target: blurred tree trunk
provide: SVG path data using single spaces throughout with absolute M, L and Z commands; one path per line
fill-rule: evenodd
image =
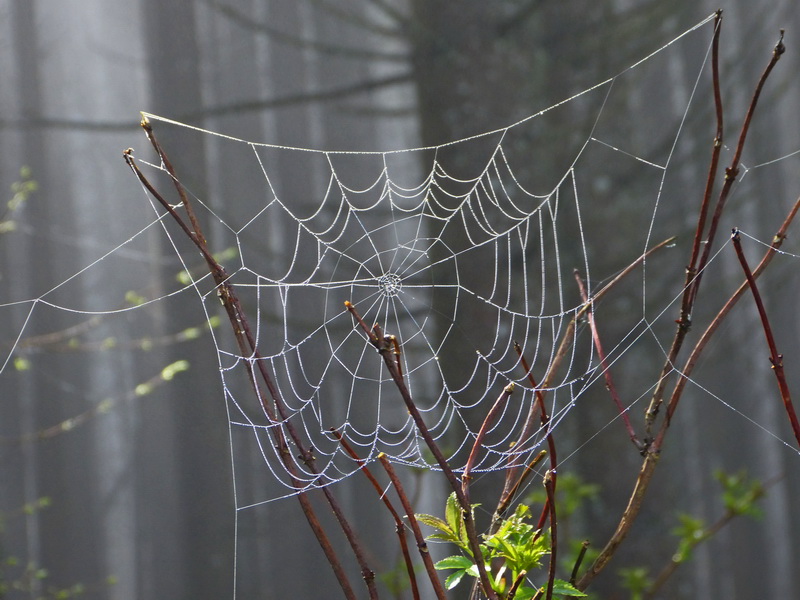
M 159 510 L 152 518 L 165 518 L 161 525 L 172 530 L 175 542 L 167 556 L 155 547 L 150 568 L 160 588 L 149 590 L 154 598 L 164 593 L 163 585 L 175 586 L 175 597 L 224 598 L 232 594 L 235 536 L 227 419 L 219 377 L 217 358 L 210 346 L 204 343 L 205 352 L 192 352 L 190 376 L 184 379 L 168 408 L 150 419 L 152 443 L 142 447 L 142 460 L 157 463 L 166 448 L 173 454 L 175 478 L 161 483 L 162 500 L 172 513 L 168 516 Z M 144 0 L 143 9 L 151 100 L 147 107 L 151 112 L 195 120 L 206 108 L 203 92 L 203 50 L 207 43 L 198 27 L 201 3 L 189 2 L 165 4 L 156 0 Z M 206 197 L 209 184 L 206 169 L 206 145 L 184 130 L 156 131 L 184 185 L 200 198 Z M 161 322 L 165 331 L 177 331 L 202 324 L 206 318 L 192 293 L 185 293 L 169 304 Z M 162 272 L 163 282 L 173 281 L 181 265 L 172 260 Z M 196 256 L 182 235 L 173 230 L 179 246 L 189 258 Z M 142 156 L 150 156 L 152 150 L 141 136 Z M 212 231 L 205 229 L 211 247 L 218 251 Z M 172 194 L 169 183 L 164 181 L 164 193 Z M 203 269 L 199 258 L 190 267 Z

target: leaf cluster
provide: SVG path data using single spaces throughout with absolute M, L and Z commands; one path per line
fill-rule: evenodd
M 527 576 L 542 566 L 542 559 L 551 553 L 549 536 L 530 523 L 531 513 L 529 505 L 519 504 L 512 515 L 504 519 L 494 533 L 483 536 L 480 547 L 493 590 L 504 600 L 529 600 L 542 594 L 545 588 L 534 586 Z M 477 566 L 466 535 L 463 512 L 454 493 L 447 498 L 444 519 L 426 514 L 417 514 L 417 519 L 437 531 L 426 539 L 454 544 L 460 551 L 437 562 L 435 566 L 437 570 L 452 570 L 445 582 L 445 587 L 450 590 L 457 586 L 466 575 L 478 578 Z M 587 596 L 566 581 L 556 580 L 553 586 L 554 598 Z

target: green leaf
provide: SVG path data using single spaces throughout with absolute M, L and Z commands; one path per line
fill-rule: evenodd
M 538 590 L 527 586 L 520 586 L 517 590 L 514 596 L 514 600 L 531 600 L 538 592 Z
M 125 301 L 129 304 L 133 306 L 138 306 L 143 304 L 146 302 L 146 298 L 142 295 L 135 291 L 130 290 L 125 293 Z
M 468 557 L 461 555 L 453 555 L 440 560 L 433 565 L 437 570 L 441 570 L 451 568 L 462 569 L 466 570 L 474 565 L 473 561 Z
M 447 523 L 452 531 L 459 533 L 462 527 L 463 519 L 460 506 L 454 491 L 449 496 L 446 502 L 445 518 Z
M 558 595 L 572 597 L 587 597 L 586 593 L 580 591 L 567 581 L 559 579 L 555 579 L 553 585 L 553 594 Z
M 423 514 L 417 515 L 417 519 L 424 524 L 439 530 L 439 532 L 431 534 L 427 539 L 448 542 L 461 546 L 461 541 L 459 537 L 454 531 L 450 529 L 449 525 L 439 518 L 431 515 Z
M 177 281 L 183 285 L 188 286 L 192 281 L 192 277 L 188 270 L 181 270 L 176 276 Z
M 463 578 L 465 574 L 465 570 L 460 570 L 453 573 L 446 578 L 445 582 L 445 586 L 448 590 L 452 589 L 459 584 Z
M 154 389 L 152 385 L 148 383 L 142 383 L 137 385 L 134 389 L 134 394 L 137 396 L 144 396 L 150 394 Z
M 650 586 L 652 581 L 648 574 L 648 569 L 644 567 L 636 567 L 632 568 L 624 568 L 617 571 L 622 581 L 622 586 L 628 590 L 631 594 L 631 600 L 640 600 L 643 594 Z
M 672 559 L 675 563 L 683 563 L 690 559 L 693 548 L 698 544 L 703 541 L 705 534 L 705 525 L 703 520 L 684 513 L 682 513 L 677 516 L 681 524 L 672 530 L 672 533 L 680 538 L 677 550 Z
M 723 488 L 723 502 L 727 511 L 735 515 L 745 515 L 755 518 L 759 518 L 763 516 L 761 509 L 755 504 L 765 492 L 760 481 L 750 478 L 745 470 L 732 474 L 717 470 L 714 474 L 715 478 L 720 482 Z
M 31 369 L 31 364 L 29 360 L 23 357 L 16 356 L 13 362 L 15 370 L 21 371 L 25 371 Z
M 180 360 L 175 362 L 168 365 L 162 369 L 161 376 L 165 381 L 169 381 L 173 379 L 175 375 L 181 372 L 188 370 L 190 366 L 189 362 L 185 360 Z

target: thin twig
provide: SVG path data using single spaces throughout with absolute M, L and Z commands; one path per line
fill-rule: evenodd
M 402 519 L 395 509 L 384 490 L 367 466 L 367 461 L 361 458 L 337 429 L 329 429 L 348 454 L 359 464 L 359 468 L 366 477 L 391 515 L 395 523 L 395 527 L 407 572 L 413 598 L 419 600 L 420 596 L 413 563 L 410 555 L 406 538 L 406 531 Z M 401 486 L 396 484 L 395 488 L 400 490 L 399 496 L 403 496 Z M 431 570 L 436 581 L 438 581 L 431 562 Z M 423 559 L 428 554 L 424 552 Z
M 743 514 L 729 507 L 719 519 L 692 537 L 691 544 L 692 549 L 704 542 L 714 537 L 735 518 Z M 674 553 L 672 558 L 662 569 L 643 594 L 643 600 L 650 600 L 656 597 L 661 588 L 677 569 L 686 560 L 678 560 Z M 783 477 L 774 477 L 760 485 L 749 494 L 749 500 L 753 503 L 763 496 L 768 489 L 780 481 Z
M 484 439 L 489 428 L 503 408 L 513 392 L 515 387 L 514 383 L 512 382 L 506 386 L 489 411 L 480 428 L 474 442 L 463 471 L 462 477 L 462 490 L 468 503 L 470 499 L 469 488 L 469 482 L 471 478 L 471 472 Z
M 544 484 L 550 509 L 550 547 L 549 568 L 547 589 L 546 600 L 552 600 L 557 563 L 558 536 L 556 506 L 555 498 L 556 478 L 555 470 L 551 470 L 546 473 L 544 480 Z
M 543 392 L 537 385 L 531 369 L 523 354 L 521 346 L 515 342 L 515 349 L 517 353 L 521 364 L 534 391 L 537 410 L 539 411 L 541 427 L 546 433 L 546 441 L 548 446 L 550 467 L 550 471 L 553 481 L 553 489 L 556 486 L 557 454 L 555 442 L 551 431 L 550 418 L 546 409 Z M 544 504 L 537 529 L 541 529 L 548 514 L 548 508 L 547 503 Z M 502 496 L 499 504 L 503 502 L 505 495 L 505 491 Z
M 693 273 L 687 274 L 688 285 L 684 289 L 684 297 L 677 330 L 671 347 L 646 413 L 646 427 L 648 437 L 663 400 L 668 375 L 674 371 L 674 365 L 690 327 L 692 314 L 704 270 L 708 262 L 717 230 L 729 195 L 738 174 L 741 157 L 754 113 L 764 85 L 769 75 L 785 50 L 783 42 L 784 33 L 781 29 L 779 40 L 774 49 L 770 61 L 759 79 L 750 102 L 739 136 L 735 152 L 730 164 L 725 171 L 725 179 L 719 195 L 706 237 L 703 252 L 697 264 L 693 266 Z M 717 168 L 712 159 L 710 170 Z M 717 110 L 721 110 L 721 103 L 717 105 Z M 701 214 L 701 221 L 705 219 Z
M 760 318 L 770 352 L 770 361 L 777 380 L 782 400 L 799 447 L 800 447 L 800 427 L 791 397 L 783 366 L 783 355 L 778 352 L 771 326 L 759 291 L 741 246 L 740 234 L 738 229 L 733 229 L 732 238 L 733 245 L 753 296 Z
M 495 512 L 494 519 L 495 522 L 499 521 L 508 508 L 512 500 L 516 495 L 519 489 L 533 472 L 535 468 L 544 458 L 547 454 L 547 450 L 543 450 L 529 463 L 528 463 L 522 473 L 511 487 L 508 493 L 502 497 Z
M 575 585 L 576 581 L 580 568 L 590 544 L 589 540 L 585 540 L 581 543 L 581 547 L 573 567 L 569 581 L 570 584 Z
M 166 170 L 171 177 L 175 186 L 183 207 L 186 212 L 197 239 L 198 244 L 207 248 L 207 243 L 203 235 L 201 227 L 185 189 L 175 175 L 175 171 L 167 155 L 161 146 L 154 134 L 148 118 L 142 113 L 141 125 L 152 145 L 161 159 Z
M 513 600 L 516 598 L 516 594 L 523 582 L 526 580 L 527 572 L 526 570 L 522 570 L 518 575 L 509 589 L 507 600 Z
M 544 390 L 550 388 L 564 358 L 573 342 L 574 332 L 576 325 L 584 316 L 591 306 L 585 303 L 570 321 L 554 358 L 551 363 L 543 380 L 541 386 Z M 655 252 L 670 245 L 676 240 L 678 236 L 672 236 L 651 248 L 632 262 L 599 291 L 592 296 L 592 301 L 596 303 L 612 290 L 641 264 Z
M 582 299 L 585 304 L 591 304 L 592 308 L 586 312 L 589 326 L 592 334 L 593 342 L 597 351 L 601 369 L 606 381 L 606 386 L 617 408 L 622 419 L 631 441 L 640 452 L 644 449 L 644 445 L 639 439 L 632 426 L 628 412 L 625 408 L 617 392 L 611 372 L 601 341 L 594 317 L 594 302 L 589 299 L 587 294 L 586 287 L 577 269 L 574 269 L 574 274 L 579 290 Z
M 379 453 L 378 458 L 390 479 L 406 512 L 406 517 L 417 542 L 417 547 L 437 598 L 443 600 L 446 598 L 446 593 L 436 572 L 428 547 L 417 520 L 413 508 L 393 467 L 385 454 Z
M 717 126 L 716 133 L 712 147 L 712 156 L 694 237 L 691 256 L 687 269 L 687 277 L 686 286 L 690 285 L 697 272 L 697 265 L 711 199 L 716 179 L 723 141 L 724 129 L 724 114 L 721 95 L 719 67 L 719 44 L 722 16 L 722 10 L 718 10 L 715 17 L 715 27 L 712 45 L 712 82 Z M 683 301 L 680 319 L 690 321 L 689 308 L 692 296 L 685 293 Z

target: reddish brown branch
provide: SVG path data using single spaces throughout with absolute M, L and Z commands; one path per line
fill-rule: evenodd
M 471 478 L 471 472 L 484 439 L 489 428 L 503 408 L 513 392 L 515 387 L 512 381 L 504 389 L 491 408 L 483 422 L 475 439 L 473 446 L 466 462 L 462 476 L 462 490 L 468 502 L 470 501 L 469 486 L 469 482 Z
M 786 51 L 783 42 L 784 33 L 781 29 L 779 40 L 773 51 L 772 57 L 757 83 L 741 129 L 733 159 L 725 171 L 725 178 L 712 219 L 702 256 L 697 266 L 697 274 L 690 287 L 691 293 L 690 311 L 695 300 L 705 266 L 711 253 L 714 239 L 723 210 L 739 171 L 739 167 L 745 143 L 753 116 L 755 112 L 761 93 L 768 77 L 782 55 Z
M 492 587 L 487 575 L 474 520 L 473 509 L 463 491 L 462 486 L 430 432 L 415 403 L 401 373 L 398 369 L 390 337 L 385 336 L 377 323 L 371 328 L 365 323 L 351 302 L 346 301 L 345 306 L 366 335 L 368 340 L 379 352 L 394 382 L 419 433 L 438 464 L 455 494 L 461 508 L 470 549 L 473 555 L 483 591 L 492 600 L 497 600 L 497 596 Z
M 576 587 L 584 590 L 605 567 L 629 532 L 632 524 L 638 516 L 642 503 L 658 461 L 665 436 L 690 372 L 701 352 L 716 329 L 746 288 L 746 282 L 734 295 L 718 314 L 695 347 L 687 362 L 687 368 L 682 371 L 667 407 L 667 412 L 656 437 L 645 450 L 643 463 L 627 505 L 613 534 L 590 568 L 580 579 Z M 691 312 L 696 298 L 700 274 L 706 265 L 721 214 L 734 179 L 738 173 L 739 162 L 751 120 L 762 89 L 767 77 L 785 50 L 782 30 L 780 39 L 773 52 L 773 56 L 756 86 L 739 138 L 735 155 L 726 173 L 726 180 L 721 191 L 706 241 L 706 247 L 697 267 L 697 275 L 685 289 L 683 294 L 691 294 L 683 306 L 688 309 L 680 318 L 673 342 L 646 414 L 646 422 L 648 435 L 662 402 L 667 376 L 675 370 L 674 364 L 689 328 Z M 797 203 L 783 224 L 770 249 L 758 267 L 763 270 L 777 247 L 781 244 L 785 235 L 785 229 L 794 217 L 797 210 Z M 717 110 L 722 106 L 718 102 Z
M 358 455 L 346 439 L 335 429 L 329 429 L 345 450 L 359 465 L 360 470 L 366 477 L 391 515 L 395 523 L 395 530 L 397 534 L 412 593 L 414 599 L 419 600 L 420 596 L 413 563 L 410 555 L 406 538 L 406 531 L 402 520 L 380 484 L 367 466 L 367 462 Z M 438 582 L 432 561 L 429 560 L 430 565 L 425 565 L 431 575 Z M 403 499 L 405 495 L 398 481 L 395 487 L 404 505 Z M 423 560 L 429 556 L 426 551 L 423 555 Z M 437 596 L 437 598 L 444 598 L 444 596 Z
M 270 427 L 277 449 L 277 453 L 289 476 L 304 514 L 328 561 L 346 598 L 355 600 L 356 596 L 342 565 L 319 520 L 307 495 L 303 490 L 304 486 L 298 475 L 296 466 L 283 431 L 284 426 L 301 454 L 301 458 L 312 473 L 317 474 L 312 451 L 305 449 L 303 442 L 288 419 L 279 394 L 264 361 L 257 350 L 255 340 L 235 290 L 228 282 L 228 274 L 209 250 L 200 225 L 195 217 L 184 188 L 178 179 L 166 154 L 156 139 L 147 119 L 143 118 L 142 125 L 174 183 L 181 201 L 189 216 L 192 227 L 188 226 L 182 218 L 146 178 L 136 164 L 130 148 L 123 153 L 125 160 L 139 180 L 172 217 L 198 249 L 206 261 L 216 284 L 241 355 L 254 359 L 245 361 L 248 379 L 266 414 L 272 423 L 278 423 L 276 415 L 258 383 L 253 365 L 255 364 L 281 418 L 281 427 Z M 359 564 L 371 598 L 377 598 L 373 572 L 368 566 L 359 541 L 329 489 L 323 487 L 322 491 L 344 533 Z
M 554 470 L 546 472 L 544 480 L 544 485 L 547 496 L 547 503 L 549 506 L 550 530 L 550 548 L 549 567 L 546 600 L 552 600 L 557 563 L 558 536 L 556 506 L 555 498 L 556 478 L 556 474 Z
M 632 426 L 628 412 L 625 408 L 617 392 L 611 372 L 601 341 L 594 317 L 594 302 L 589 300 L 585 285 L 577 269 L 573 272 L 577 283 L 582 300 L 586 304 L 591 304 L 591 308 L 586 313 L 589 326 L 592 334 L 593 342 L 597 351 L 601 369 L 606 381 L 606 386 L 615 404 L 622 419 L 631 441 L 640 452 L 644 449 L 644 445 L 639 439 Z
M 800 427 L 785 376 L 783 365 L 783 355 L 778 352 L 771 326 L 759 291 L 741 246 L 740 234 L 738 229 L 733 229 L 732 238 L 733 245 L 751 291 L 757 308 L 770 352 L 770 361 L 776 377 L 784 406 L 799 447 L 800 447 Z
M 177 192 L 189 219 L 197 239 L 198 245 L 207 246 L 201 227 L 185 189 L 175 175 L 175 171 L 167 155 L 156 138 L 154 134 L 148 118 L 142 113 L 141 125 L 153 147 L 156 151 L 169 175 L 171 176 Z
M 592 305 L 584 304 L 570 321 L 564 334 L 554 357 L 542 381 L 541 388 L 546 389 L 550 388 L 573 341 L 576 324 L 581 320 Z M 591 298 L 596 303 L 612 290 L 624 279 L 655 252 L 670 245 L 676 240 L 676 236 L 672 236 L 651 248 L 632 262 Z M 529 415 L 527 424 L 533 421 L 532 415 Z
M 544 458 L 547 454 L 547 450 L 542 450 L 531 462 L 527 464 L 521 475 L 517 478 L 516 482 L 512 485 L 507 493 L 505 493 L 498 504 L 493 520 L 497 523 L 506 511 L 512 500 L 516 495 L 519 489 L 533 472 L 535 468 Z
M 665 419 L 662 423 L 659 433 L 653 442 L 653 446 L 658 450 L 661 446 L 672 417 L 679 403 L 686 384 L 703 351 L 721 324 L 749 287 L 748 282 L 744 281 L 723 306 L 708 326 L 692 350 L 681 371 L 681 376 L 678 380 L 668 402 Z M 783 222 L 774 236 L 772 243 L 752 273 L 754 280 L 758 278 L 768 266 L 784 242 L 789 227 L 800 210 L 800 197 L 798 197 Z
M 712 151 L 712 155 L 695 233 L 690 261 L 687 267 L 687 275 L 686 286 L 691 286 L 697 271 L 697 265 L 711 199 L 715 183 L 723 141 L 724 129 L 724 116 L 720 86 L 719 63 L 719 44 L 722 16 L 722 11 L 718 9 L 715 19 L 715 29 L 712 44 L 712 82 L 717 126 Z M 690 307 L 693 300 L 692 294 L 684 294 L 681 310 L 681 321 L 690 321 Z
M 418 550 L 422 559 L 437 598 L 440 600 L 445 600 L 446 594 L 437 574 L 426 542 L 418 523 L 413 508 L 393 467 L 385 454 L 379 453 L 378 458 L 390 479 L 406 512 L 406 517 L 408 521 L 416 540 Z
M 533 596 L 533 600 L 539 600 L 544 593 L 546 600 L 552 600 L 557 562 L 557 521 L 555 497 L 555 477 L 556 475 L 554 471 L 548 471 L 545 475 L 543 482 L 545 488 L 547 499 L 545 503 L 545 510 L 550 520 L 550 533 L 551 537 L 550 546 L 550 552 L 548 572 L 548 581 L 546 586 L 539 589 L 537 593 Z M 537 528 L 541 530 L 543 526 L 544 514 Z M 533 540 L 538 538 L 542 531 L 538 531 Z
M 759 79 L 753 94 L 739 135 L 735 152 L 729 167 L 725 170 L 725 179 L 721 188 L 705 240 L 703 253 L 696 264 L 690 264 L 687 274 L 687 283 L 684 289 L 684 293 L 677 331 L 646 413 L 646 427 L 648 438 L 661 405 L 668 377 L 674 370 L 675 363 L 691 324 L 691 317 L 704 270 L 708 262 L 717 230 L 729 195 L 738 174 L 741 157 L 752 119 L 762 91 L 768 77 L 785 50 L 783 42 L 783 30 L 781 30 L 780 37 L 773 51 L 770 61 Z M 701 227 L 705 221 L 705 217 L 701 209 L 696 235 L 702 235 Z M 716 175 L 716 153 L 712 158 L 712 164 L 709 169 L 709 177 Z M 721 111 L 721 101 L 716 101 L 715 91 L 715 103 L 717 111 Z M 718 129 L 722 118 L 718 113 Z M 718 66 L 713 72 L 718 77 Z M 714 53 L 712 61 L 719 57 Z M 714 35 L 719 35 L 719 26 Z
M 550 463 L 550 469 L 547 476 L 551 486 L 554 494 L 557 482 L 557 455 L 556 448 L 550 425 L 550 418 L 548 415 L 544 401 L 544 395 L 537 385 L 531 369 L 526 360 L 519 344 L 515 343 L 515 347 L 521 364 L 527 374 L 527 377 L 534 391 L 537 407 L 540 414 L 541 427 L 545 430 L 549 453 Z M 537 529 L 542 530 L 547 518 L 554 515 L 555 508 L 552 504 L 549 493 L 537 525 Z M 501 504 L 504 500 L 504 496 L 501 496 Z M 551 522 L 551 528 L 555 524 Z
M 548 446 L 551 470 L 554 474 L 557 464 L 557 456 L 555 444 L 550 428 L 550 418 L 547 412 L 544 400 L 544 395 L 541 389 L 537 385 L 531 369 L 526 360 L 519 344 L 515 343 L 515 349 L 518 354 L 520 362 L 534 391 L 535 403 L 540 415 L 540 422 L 541 426 L 546 432 L 546 439 Z

